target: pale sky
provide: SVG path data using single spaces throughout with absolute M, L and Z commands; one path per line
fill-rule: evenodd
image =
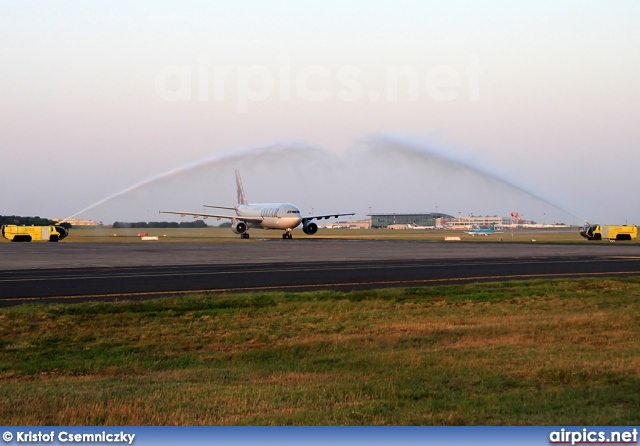
M 537 221 L 579 223 L 581 218 L 606 224 L 640 223 L 640 174 L 640 1 L 347 1 L 203 1 L 17 2 L 0 0 L 0 141 L 2 153 L 0 214 L 63 218 L 90 207 L 77 217 L 104 221 L 172 220 L 172 216 L 157 216 L 158 209 L 202 212 L 202 204 L 235 205 L 234 170 L 240 168 L 249 200 L 295 202 L 305 212 L 357 212 L 360 219 L 370 212 L 435 212 L 507 216 L 512 210 Z M 96 203 L 140 184 L 132 190 L 91 208 Z

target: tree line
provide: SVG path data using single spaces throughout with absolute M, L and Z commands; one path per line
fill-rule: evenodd
M 48 226 L 53 225 L 58 223 L 57 221 L 37 216 L 33 217 L 17 216 L 13 215 L 9 216 L 4 216 L 0 215 L 0 225 L 13 225 L 36 226 Z M 64 223 L 60 225 L 70 228 L 72 226 L 68 223 Z
M 202 220 L 193 220 L 195 221 L 183 222 L 115 222 L 112 228 L 205 228 L 210 227 Z M 58 224 L 69 229 L 73 226 L 67 222 L 59 223 L 54 220 L 43 218 L 37 216 L 33 217 L 17 216 L 13 215 L 9 216 L 0 215 L 0 225 L 48 226 Z
M 113 228 L 182 228 L 205 228 L 209 226 L 202 220 L 196 220 L 189 222 L 120 222 L 116 222 L 113 224 Z

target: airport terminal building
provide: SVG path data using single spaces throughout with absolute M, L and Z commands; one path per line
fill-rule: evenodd
M 487 216 L 459 216 L 455 217 L 444 213 L 377 213 L 369 215 L 372 229 L 379 228 L 403 229 L 409 225 L 413 225 L 431 227 L 444 227 L 450 229 L 458 229 L 462 230 L 474 227 L 488 227 L 492 224 L 499 226 L 505 226 L 513 224 L 513 220 L 509 217 Z
M 449 221 L 455 218 L 447 214 L 439 213 L 376 213 L 369 215 L 371 219 L 371 228 L 383 228 L 394 227 L 394 225 L 405 225 L 414 224 L 418 226 L 441 226 L 445 221 Z

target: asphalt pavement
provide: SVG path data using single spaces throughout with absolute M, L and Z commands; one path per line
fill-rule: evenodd
M 419 242 L 415 241 L 285 240 L 252 240 L 245 243 L 173 243 L 151 242 L 129 243 L 0 243 L 0 306 L 13 305 L 25 302 L 71 302 L 93 300 L 140 299 L 161 296 L 182 295 L 193 292 L 228 292 L 273 290 L 358 289 L 403 286 L 426 286 L 438 284 L 539 278 L 640 276 L 640 247 L 636 244 L 603 244 L 583 245 Z

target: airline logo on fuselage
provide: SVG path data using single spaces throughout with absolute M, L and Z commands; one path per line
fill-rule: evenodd
M 264 219 L 267 218 L 300 218 L 301 213 L 298 208 L 293 205 L 283 204 L 266 204 L 264 205 L 241 205 L 237 207 L 237 215 L 243 217 L 260 217 Z
M 269 208 L 265 208 L 261 210 L 261 217 L 277 217 L 279 216 L 280 208 L 274 208 L 276 209 Z

